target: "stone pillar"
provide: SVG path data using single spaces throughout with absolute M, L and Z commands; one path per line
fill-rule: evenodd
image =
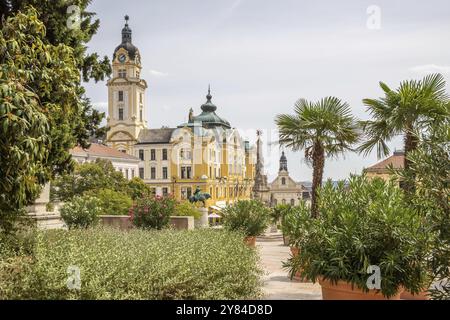
M 54 212 L 47 212 L 47 205 L 50 201 L 50 184 L 45 185 L 39 198 L 35 202 L 35 203 L 27 208 L 27 211 L 30 217 L 35 218 L 38 228 L 43 229 L 60 229 L 64 227 L 64 224 L 61 219 L 59 212 L 59 206 L 56 206 Z
M 201 207 L 203 208 L 197 208 L 197 209 L 201 214 L 201 218 L 196 221 L 196 227 L 201 228 L 208 228 L 209 226 L 208 210 L 209 209 Z

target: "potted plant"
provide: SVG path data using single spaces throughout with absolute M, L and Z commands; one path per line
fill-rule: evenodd
M 226 230 L 243 232 L 245 236 L 244 240 L 249 247 L 256 247 L 256 237 L 262 234 L 268 227 L 270 220 L 270 210 L 262 202 L 255 200 L 241 200 L 227 207 L 223 211 L 223 223 Z
M 308 229 L 307 225 L 311 222 L 311 213 L 310 209 L 305 202 L 301 202 L 299 206 L 289 207 L 284 210 L 283 219 L 283 233 L 285 237 L 288 241 L 284 244 L 290 246 L 291 253 L 293 258 L 296 258 L 300 253 L 299 244 L 302 242 L 303 238 L 308 236 Z M 291 280 L 303 281 L 304 279 L 301 274 L 301 270 L 297 270 L 296 272 L 291 274 Z
M 319 282 L 322 287 L 323 298 L 335 300 L 348 299 L 358 300 L 377 299 L 399 299 L 403 289 L 417 295 L 425 285 L 427 277 L 425 258 L 427 253 L 428 235 L 424 230 L 421 217 L 407 205 L 402 192 L 395 181 L 386 182 L 380 179 L 370 180 L 364 176 L 350 178 L 348 186 L 343 181 L 336 186 L 329 181 L 319 192 L 320 217 L 312 220 L 304 227 L 308 232 L 307 236 L 301 238 L 298 244 L 301 254 L 285 263 L 291 273 L 295 273 L 298 269 L 302 270 L 302 275 L 314 282 Z M 370 274 L 378 268 L 379 273 Z

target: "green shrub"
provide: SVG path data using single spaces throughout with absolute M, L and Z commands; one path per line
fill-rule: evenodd
M 133 204 L 132 199 L 128 195 L 108 189 L 99 189 L 101 190 L 90 191 L 84 194 L 97 198 L 99 200 L 101 209 L 101 215 L 128 215 L 129 211 Z
M 270 209 L 263 204 L 262 202 L 254 200 L 241 200 L 227 207 L 223 210 L 223 219 L 224 227 L 229 230 L 243 232 L 247 237 L 260 236 L 267 228 L 270 221 Z
M 320 192 L 320 218 L 311 220 L 304 228 L 309 234 L 299 239 L 300 256 L 289 260 L 285 265 L 293 276 L 298 270 L 302 270 L 302 275 L 315 282 L 318 278 L 322 277 L 335 283 L 340 280 L 348 282 L 363 290 L 368 291 L 367 282 L 369 275 L 367 271 L 368 267 L 374 265 L 381 268 L 381 291 L 384 296 L 389 297 L 395 295 L 402 286 L 412 293 L 417 294 L 423 287 L 427 279 L 426 267 L 425 269 L 428 240 L 420 216 L 406 205 L 404 194 L 393 181 L 387 182 L 380 179 L 370 180 L 364 177 L 351 177 L 348 188 L 342 182 L 336 187 L 329 181 Z
M 181 201 L 176 204 L 175 208 L 175 212 L 174 214 L 175 216 L 186 217 L 192 216 L 196 219 L 200 219 L 202 215 L 200 211 L 198 210 L 194 204 L 192 204 L 188 201 Z
M 80 228 L 88 228 L 97 224 L 101 213 L 101 203 L 99 199 L 86 195 L 87 196 L 77 197 L 73 198 L 72 200 L 64 204 L 60 211 L 61 216 L 63 220 L 69 229 Z
M 127 187 L 129 196 L 134 200 L 136 200 L 150 195 L 151 191 L 149 186 L 140 178 L 139 177 L 135 177 L 129 181 Z
M 311 223 L 311 209 L 307 206 L 305 202 L 301 202 L 299 206 L 291 207 L 285 207 L 283 211 L 282 226 L 283 235 L 289 238 L 289 245 L 294 247 L 298 247 L 298 245 L 304 238 L 308 236 L 308 224 Z
M 138 199 L 130 210 L 130 215 L 134 225 L 139 228 L 146 229 L 154 229 L 161 230 L 167 227 L 170 221 L 170 217 L 174 215 L 175 212 L 176 200 L 171 197 L 149 197 Z
M 93 228 L 84 230 L 80 229 L 68 231 L 43 231 L 38 234 L 35 253 L 32 258 L 22 257 L 5 261 L 0 260 L 0 299 L 56 299 L 61 300 L 72 299 L 95 300 L 99 299 L 124 300 L 185 299 L 189 300 L 222 299 L 252 299 L 259 298 L 261 294 L 261 274 L 257 253 L 244 245 L 241 234 L 217 230 L 201 230 L 178 232 L 169 230 L 161 231 L 148 231 L 136 229 L 126 232 L 113 229 Z M 78 267 L 81 273 L 81 291 L 67 289 L 68 269 L 71 265 Z

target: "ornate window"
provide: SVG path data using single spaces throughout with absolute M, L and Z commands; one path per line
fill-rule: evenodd
M 124 119 L 124 110 L 123 108 L 119 108 L 119 121 L 123 121 Z
M 124 93 L 123 91 L 119 91 L 118 94 L 118 100 L 119 102 L 123 102 L 124 100 Z
M 119 72 L 118 73 L 120 78 L 126 78 L 127 76 L 127 74 L 126 69 L 119 69 Z
M 286 178 L 282 178 L 282 185 L 286 185 Z

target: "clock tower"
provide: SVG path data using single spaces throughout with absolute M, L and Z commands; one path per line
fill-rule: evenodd
M 129 26 L 129 17 L 125 16 L 125 25 L 122 31 L 122 43 L 115 49 L 112 62 L 113 76 L 107 83 L 108 91 L 108 116 L 107 120 L 109 129 L 107 136 L 107 144 L 112 147 L 121 151 L 131 153 L 133 145 L 137 142 L 141 130 L 148 128 L 145 120 L 146 108 L 146 94 L 147 84 L 145 80 L 141 79 L 141 57 L 138 48 L 132 44 L 132 31 Z

